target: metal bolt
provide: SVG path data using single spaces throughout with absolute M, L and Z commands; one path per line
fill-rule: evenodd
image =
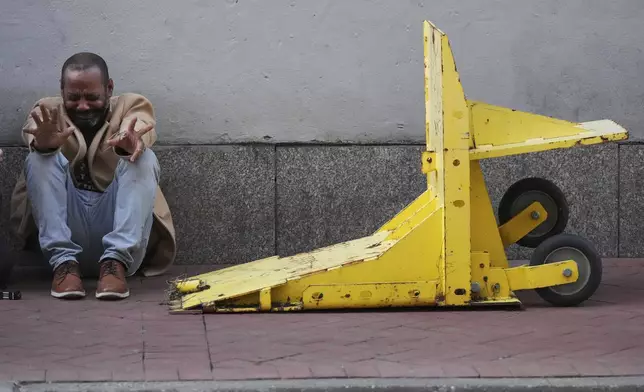
M 420 291 L 416 290 L 413 292 L 414 297 L 416 297 L 420 296 Z
M 532 211 L 531 213 L 531 217 L 533 220 L 537 220 L 541 217 L 540 216 L 539 212 L 535 211 Z
M 473 293 L 477 293 L 480 292 L 481 288 L 480 284 L 477 282 L 473 282 L 471 285 L 471 290 Z
M 493 290 L 495 291 L 499 291 L 500 289 L 500 285 L 499 283 L 495 283 L 493 286 Z
M 563 276 L 568 277 L 572 276 L 572 271 L 570 269 L 566 268 L 563 272 Z

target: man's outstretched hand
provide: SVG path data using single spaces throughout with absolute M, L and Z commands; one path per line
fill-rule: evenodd
M 117 134 L 115 138 L 108 140 L 107 143 L 110 146 L 122 149 L 131 155 L 130 162 L 135 162 L 145 149 L 145 145 L 141 137 L 150 131 L 155 127 L 152 125 L 148 125 L 137 131 L 135 129 L 135 125 L 138 119 L 134 117 L 128 126 L 125 133 Z
M 48 109 L 43 105 L 39 105 L 42 117 L 39 116 L 35 109 L 30 113 L 35 123 L 35 128 L 25 129 L 24 132 L 34 136 L 34 147 L 40 150 L 51 150 L 60 148 L 74 131 L 74 127 L 68 127 L 64 130 L 59 129 L 62 124 L 58 124 L 58 112 L 57 108 L 52 109 L 50 114 Z

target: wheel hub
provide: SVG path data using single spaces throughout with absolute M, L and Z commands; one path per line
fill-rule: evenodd
M 533 190 L 521 194 L 512 204 L 511 210 L 513 215 L 517 215 L 536 201 L 540 203 L 547 212 L 547 219 L 525 236 L 537 237 L 546 235 L 555 227 L 558 217 L 558 208 L 554 199 L 544 192 Z
M 553 250 L 546 258 L 546 263 L 550 263 L 573 260 L 577 263 L 579 274 L 577 281 L 571 283 L 549 287 L 550 290 L 560 295 L 572 295 L 578 292 L 584 288 L 588 282 L 590 277 L 590 262 L 584 253 L 577 249 L 570 247 L 563 247 Z

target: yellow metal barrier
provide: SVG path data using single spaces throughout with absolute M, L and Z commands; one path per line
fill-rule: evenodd
M 601 260 L 592 244 L 580 237 L 563 233 L 568 219 L 568 208 L 562 192 L 546 179 L 529 178 L 518 182 L 507 191 L 499 206 L 499 227 L 492 207 L 479 160 L 489 158 L 602 143 L 626 139 L 629 132 L 611 120 L 575 123 L 466 100 L 455 65 L 448 37 L 427 20 L 424 27 L 426 134 L 427 146 L 421 158 L 421 171 L 427 175 L 428 189 L 372 235 L 289 257 L 272 257 L 171 282 L 168 294 L 172 312 L 193 311 L 233 312 L 428 306 L 460 306 L 520 304 L 514 291 L 532 289 L 553 305 L 572 306 L 587 300 L 595 291 L 601 280 L 602 271 Z M 504 248 L 514 243 L 534 248 L 529 266 L 509 267 Z

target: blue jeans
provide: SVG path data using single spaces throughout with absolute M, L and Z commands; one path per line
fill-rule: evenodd
M 106 259 L 116 259 L 126 265 L 128 277 L 134 274 L 141 266 L 146 250 L 153 221 L 153 209 L 160 170 L 156 155 L 147 148 L 134 164 L 121 158 L 116 169 L 114 179 L 103 194 L 75 188 L 68 161 L 62 153 L 44 155 L 31 151 L 26 160 L 25 172 L 28 194 L 38 232 L 41 250 L 53 269 L 67 261 L 78 261 L 83 276 L 97 276 L 100 262 Z

